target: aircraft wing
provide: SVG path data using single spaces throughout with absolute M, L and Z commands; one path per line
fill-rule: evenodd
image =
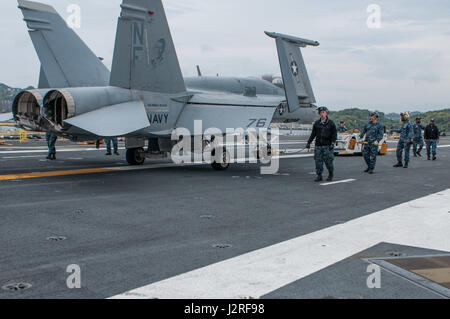
M 67 120 L 65 122 L 82 130 L 101 137 L 113 137 L 126 136 L 146 128 L 150 126 L 150 125 L 144 105 L 142 101 L 133 101 L 101 108 L 97 110 L 80 115 Z
M 279 96 L 261 97 L 246 97 L 241 95 L 219 94 L 215 95 L 203 94 L 196 94 L 187 104 L 181 114 L 176 127 L 188 129 L 192 134 L 194 131 L 194 122 L 201 119 L 203 131 L 210 128 L 216 128 L 225 133 L 227 129 L 241 128 L 245 130 L 250 129 L 261 129 L 268 128 L 276 110 L 284 98 Z
M 11 113 L 4 113 L 0 114 L 0 122 L 5 122 L 9 121 L 13 119 L 13 114 Z
M 261 95 L 247 96 L 240 94 L 233 94 L 226 92 L 212 92 L 203 91 L 199 92 L 190 92 L 193 96 L 189 101 L 189 103 L 194 104 L 202 104 L 221 105 L 244 106 L 256 106 L 267 107 L 278 106 L 282 103 L 286 101 L 285 96 L 275 95 Z

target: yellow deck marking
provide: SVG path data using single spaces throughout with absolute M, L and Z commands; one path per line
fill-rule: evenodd
M 162 164 L 158 165 L 154 165 L 145 167 L 128 167 L 106 168 L 96 168 L 73 170 L 66 170 L 56 171 L 40 172 L 26 173 L 16 174 L 0 175 L 0 181 L 16 180 L 49 177 L 77 175 L 90 174 L 110 172 L 116 172 L 130 170 L 136 170 L 156 168 L 180 166 L 181 165 L 169 164 Z M 304 157 L 308 157 L 313 155 L 311 154 L 304 154 L 299 156 Z M 295 158 L 295 156 L 286 156 L 285 158 Z M 397 149 L 388 149 L 388 151 L 394 151 Z
M 29 179 L 36 178 L 48 177 L 63 176 L 74 175 L 91 174 L 96 173 L 113 172 L 117 171 L 113 169 L 97 168 L 93 168 L 91 169 L 67 170 L 58 171 L 40 172 L 28 173 L 20 174 L 16 174 L 0 175 L 0 181 L 13 180 Z

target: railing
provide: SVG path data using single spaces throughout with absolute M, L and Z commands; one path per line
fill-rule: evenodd
M 39 132 L 33 132 L 20 129 L 15 129 L 11 130 L 0 130 L 0 140 L 11 139 L 19 140 L 20 143 L 24 143 L 29 141 L 31 139 L 30 135 L 35 136 L 39 135 L 41 138 L 45 138 L 45 133 Z

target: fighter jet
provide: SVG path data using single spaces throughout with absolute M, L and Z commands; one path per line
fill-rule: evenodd
M 228 128 L 265 129 L 274 121 L 276 116 L 286 118 L 296 113 L 311 117 L 315 107 L 315 99 L 299 47 L 318 46 L 318 42 L 275 33 L 265 33 L 276 40 L 284 85 L 284 94 L 278 87 L 260 79 L 223 78 L 213 79 L 183 78 L 164 9 L 161 0 L 123 0 L 118 24 L 111 74 L 100 60 L 67 25 L 52 7 L 38 3 L 19 0 L 19 6 L 29 29 L 29 33 L 42 64 L 39 89 L 25 91 L 18 94 L 13 103 L 14 120 L 24 128 L 49 131 L 76 141 L 121 136 L 126 137 L 127 159 L 131 165 L 143 164 L 148 153 L 156 151 L 169 152 L 174 143 L 171 139 L 173 130 L 182 127 L 194 133 L 194 120 L 202 120 L 204 128 L 217 128 L 223 132 Z M 149 140 L 148 152 L 144 152 L 145 140 Z
M 109 71 L 98 61 L 96 57 L 85 44 L 64 22 L 54 9 L 48 6 L 27 1 L 18 1 L 28 25 L 36 14 L 29 10 L 32 6 L 36 10 L 41 10 L 41 16 L 47 23 L 48 31 L 58 30 L 61 36 L 42 35 L 46 42 L 44 46 L 40 44 L 39 38 L 32 41 L 36 44 L 36 49 L 43 64 L 48 64 L 48 51 L 41 48 L 48 46 L 48 50 L 52 50 L 53 57 L 58 63 L 55 67 L 47 71 L 48 75 L 41 69 L 38 88 L 57 87 L 59 85 L 71 87 L 84 86 L 90 84 L 79 80 L 78 74 L 64 73 L 69 68 L 67 64 L 71 65 L 75 64 L 88 66 L 82 69 L 84 79 L 89 78 L 91 85 L 107 86 L 109 81 Z M 238 94 L 256 94 L 264 94 L 285 96 L 281 78 L 265 75 L 263 79 L 235 77 L 206 77 L 198 78 L 190 77 L 184 78 L 187 88 L 196 90 L 223 92 Z M 285 104 L 276 112 L 273 119 L 274 122 L 298 122 L 306 124 L 311 123 L 316 116 L 315 104 L 302 104 L 303 107 L 294 112 L 286 112 Z M 74 52 L 78 52 L 77 56 L 66 56 L 67 52 L 60 49 L 62 37 Z M 28 116 L 21 117 L 22 127 L 38 130 L 37 126 L 30 123 Z M 201 76 L 200 67 L 196 68 Z M 32 39 L 39 36 L 32 35 Z

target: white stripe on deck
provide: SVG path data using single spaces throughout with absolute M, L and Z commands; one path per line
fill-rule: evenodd
M 332 182 L 319 184 L 322 186 L 326 186 L 338 184 L 345 183 L 349 183 L 357 180 L 355 179 L 349 179 L 345 180 Z
M 96 151 L 106 151 L 106 148 L 102 148 L 98 149 L 94 148 L 70 148 L 66 149 L 62 148 L 57 148 L 57 153 L 70 152 L 75 152 Z M 24 154 L 31 153 L 29 154 L 38 153 L 48 153 L 48 149 L 34 149 L 30 150 L 10 151 L 0 151 L 0 154 Z M 125 148 L 119 148 L 119 150 L 125 150 Z
M 303 144 L 307 144 L 307 141 L 292 141 L 286 142 L 280 141 L 278 145 L 292 145 Z
M 17 150 L 11 151 L 13 150 L 1 151 L 0 149 L 0 155 L 3 154 L 24 154 L 31 153 L 29 154 L 38 153 L 47 153 L 48 149 L 44 148 L 46 149 L 41 149 Z M 106 151 L 106 148 L 102 148 L 98 149 L 94 148 L 57 148 L 57 153 L 64 152 L 76 152 L 97 151 Z M 438 148 L 446 148 L 450 147 L 450 145 L 438 145 Z M 303 149 L 289 149 L 289 151 L 296 151 L 301 150 Z M 280 145 L 285 145 L 290 143 L 280 143 Z M 119 150 L 127 150 L 124 148 L 119 148 Z M 11 147 L 7 147 L 5 148 L 9 148 Z M 295 144 L 297 143 L 292 143 Z
M 450 226 L 450 189 L 377 212 L 354 220 L 309 234 L 192 271 L 118 295 L 111 298 L 126 298 L 195 299 L 222 298 L 226 299 L 245 298 L 259 298 L 287 285 L 310 275 L 382 242 L 445 251 L 450 251 L 450 237 L 448 233 Z M 152 269 L 148 268 L 150 274 Z
M 314 157 L 314 154 L 306 153 L 302 154 L 294 155 L 276 155 L 271 158 L 275 160 L 278 159 L 288 159 L 303 158 Z
M 2 159 L 13 159 L 30 158 L 38 158 L 45 157 L 45 155 L 30 155 L 28 156 L 16 156 L 2 157 Z

